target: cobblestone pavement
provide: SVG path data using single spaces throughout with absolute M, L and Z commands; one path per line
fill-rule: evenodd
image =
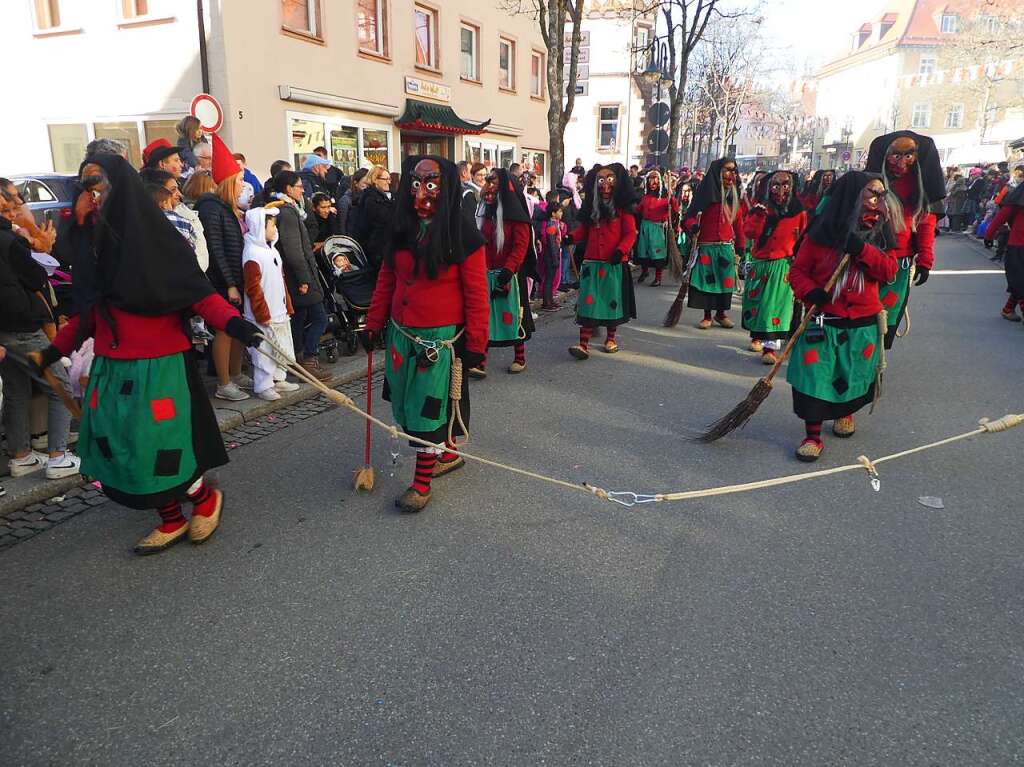
M 43 503 L 35 503 L 24 508 L 0 513 L 0 553 L 12 546 L 90 509 L 105 504 L 109 500 L 95 482 L 85 482 L 62 495 L 56 496 Z M 317 396 L 246 423 L 235 429 L 223 433 L 224 442 L 229 451 L 236 449 L 336 407 L 323 396 Z M 360 402 L 365 394 L 364 379 L 357 379 L 336 388 Z M 375 389 L 381 385 L 383 373 L 377 372 L 374 377 Z

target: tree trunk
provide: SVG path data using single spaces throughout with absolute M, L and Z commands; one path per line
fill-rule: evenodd
M 549 105 L 548 111 L 550 187 L 554 188 L 561 180 L 564 174 L 564 132 L 573 111 L 580 45 L 583 2 L 579 0 L 574 4 L 568 0 L 549 0 L 546 9 L 546 16 L 539 19 L 548 54 L 547 73 Z M 573 23 L 568 79 L 564 70 L 565 44 L 564 35 L 567 15 Z

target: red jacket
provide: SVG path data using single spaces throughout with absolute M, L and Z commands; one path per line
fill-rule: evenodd
M 484 247 L 480 247 L 461 264 L 441 268 L 436 279 L 430 279 L 422 268 L 416 271 L 413 253 L 406 249 L 395 251 L 393 265 L 385 261 L 379 273 L 367 321 L 367 328 L 375 332 L 382 331 L 389 317 L 404 326 L 414 328 L 431 328 L 452 325 L 464 325 L 467 350 L 485 353 L 489 337 L 489 300 Z
M 572 241 L 577 243 L 586 240 L 584 259 L 608 262 L 615 251 L 622 252 L 627 260 L 637 238 L 637 230 L 635 216 L 631 213 L 619 210 L 611 221 L 606 222 L 602 221 L 595 225 L 588 222 L 580 222 L 571 234 Z
M 751 252 L 752 257 L 759 260 L 773 260 L 793 257 L 797 242 L 807 226 L 807 211 L 801 211 L 798 215 L 781 219 L 762 247 L 758 244 L 767 223 L 767 213 L 764 208 L 756 208 L 749 213 L 744 223 L 744 233 L 747 239 L 753 241 Z
M 680 208 L 679 200 L 673 196 L 672 199 L 656 197 L 652 195 L 644 195 L 637 209 L 641 219 L 658 223 L 662 223 L 669 219 L 669 205 L 671 201 L 672 212 L 678 212 Z
M 1003 205 L 999 209 L 989 226 L 988 231 L 994 234 L 1005 224 L 1011 224 L 1008 246 L 1024 246 L 1024 207 L 1012 205 Z
M 806 211 L 814 212 L 820 202 L 820 198 L 818 195 L 811 193 L 807 193 L 800 196 L 800 201 Z
M 697 239 L 697 244 L 733 241 L 736 252 L 742 252 L 746 246 L 746 239 L 743 232 L 743 217 L 742 206 L 737 212 L 735 220 L 731 223 L 727 219 L 720 203 L 713 203 L 701 213 L 688 216 L 685 221 L 684 225 L 688 232 L 697 221 L 697 215 L 699 215 L 700 230 Z
M 497 252 L 495 235 L 496 223 L 495 219 L 484 218 L 481 227 L 481 232 L 485 239 L 485 247 L 487 268 L 491 270 L 505 268 L 516 274 L 525 259 L 529 247 L 531 235 L 531 225 L 525 222 L 511 221 L 503 221 L 504 239 L 502 253 Z
M 904 205 L 904 230 L 896 235 L 896 246 L 890 253 L 897 258 L 914 257 L 917 265 L 930 270 L 934 263 L 934 246 L 936 231 L 937 217 L 932 212 L 926 212 L 918 224 L 916 233 L 912 231 L 913 217 L 913 205 L 909 202 L 916 186 L 916 178 L 909 174 L 893 181 L 892 188 Z
M 856 319 L 874 315 L 881 311 L 883 306 L 879 298 L 879 284 L 892 281 L 898 271 L 898 263 L 891 253 L 866 244 L 859 258 L 847 271 L 847 281 L 838 299 L 823 307 L 824 315 Z M 796 298 L 801 299 L 814 288 L 824 288 L 841 259 L 841 253 L 835 249 L 823 246 L 806 237 L 792 265 L 790 273 L 790 284 Z M 847 287 L 858 269 L 864 274 L 863 292 L 854 292 Z
M 118 345 L 113 347 L 113 334 L 110 326 L 100 313 L 95 310 L 94 352 L 98 356 L 124 360 L 151 359 L 183 352 L 189 349 L 192 344 L 185 332 L 185 318 L 178 314 L 147 316 L 130 313 L 115 307 L 109 307 L 110 314 L 116 325 Z M 200 316 L 215 330 L 223 331 L 227 323 L 232 317 L 239 316 L 237 310 L 218 294 L 212 294 L 191 307 L 192 312 Z M 75 349 L 81 317 L 76 314 L 58 333 L 52 344 L 66 357 Z

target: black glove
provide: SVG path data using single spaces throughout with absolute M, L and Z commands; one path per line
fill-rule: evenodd
M 620 250 L 616 249 L 611 255 L 609 259 L 609 263 L 613 265 L 617 265 L 622 263 L 625 258 L 625 254 Z
M 574 244 L 574 241 L 571 234 L 566 234 L 561 241 L 562 246 L 568 247 Z
M 687 230 L 690 235 L 697 235 L 700 230 L 699 224 L 695 224 L 691 225 Z
M 823 288 L 814 288 L 804 296 L 804 301 L 809 303 L 817 307 L 822 307 L 831 302 L 831 298 L 828 292 Z
M 225 332 L 231 337 L 241 342 L 248 347 L 256 347 L 261 343 L 262 339 L 261 335 L 262 331 L 259 327 L 240 316 L 235 316 L 227 321 L 225 328 Z
M 376 332 L 369 329 L 365 329 L 361 331 L 357 331 L 356 335 L 359 342 L 363 349 L 369 354 L 374 350 L 376 341 Z
M 42 371 L 59 361 L 63 355 L 55 346 L 50 345 L 40 352 L 42 360 L 38 369 L 33 370 L 34 373 L 41 376 Z M 36 366 L 34 361 L 30 356 L 27 358 L 34 369 Z
M 863 240 L 854 233 L 849 233 L 845 242 L 845 250 L 854 260 L 858 259 L 863 251 L 865 244 Z
M 924 284 L 928 281 L 930 273 L 930 269 L 926 267 L 918 266 L 916 268 L 916 273 L 914 285 L 916 286 L 920 286 Z
M 509 283 L 514 275 L 512 271 L 506 268 L 502 268 L 499 273 L 496 280 L 498 286 L 499 286 L 507 291 Z
M 470 368 L 476 368 L 483 364 L 486 360 L 486 354 L 467 350 L 462 351 L 461 358 L 465 367 Z

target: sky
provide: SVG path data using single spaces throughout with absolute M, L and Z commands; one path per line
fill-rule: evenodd
M 838 57 L 849 50 L 851 35 L 865 22 L 879 17 L 887 3 L 883 0 L 765 0 L 763 11 L 766 39 L 779 41 L 779 47 L 789 49 L 790 54 L 784 57 L 797 63 L 798 74 L 802 68 L 803 62 L 808 61 L 815 67 Z M 744 2 L 740 1 L 735 4 L 741 6 Z

